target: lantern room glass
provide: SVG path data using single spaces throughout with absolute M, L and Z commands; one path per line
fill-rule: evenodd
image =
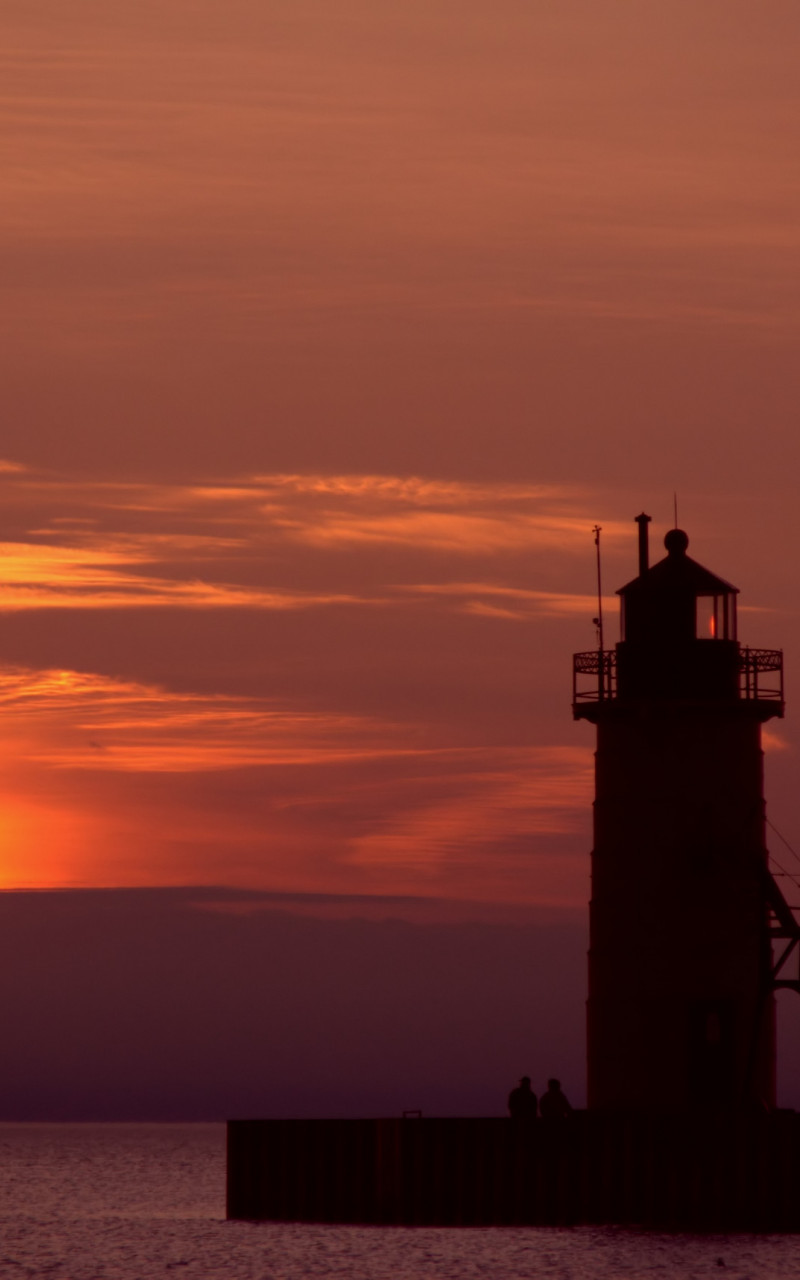
M 695 632 L 696 638 L 701 640 L 710 639 L 735 640 L 737 631 L 736 622 L 736 601 L 734 593 L 720 593 L 712 595 L 701 595 L 696 598 L 696 625 Z

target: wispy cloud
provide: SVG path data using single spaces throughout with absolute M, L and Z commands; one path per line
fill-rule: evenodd
M 554 485 L 517 484 L 506 482 L 468 482 L 411 476 L 357 474 L 275 474 L 255 475 L 252 482 L 275 495 L 291 493 L 327 498 L 398 503 L 415 506 L 462 507 L 466 506 L 495 505 L 499 502 L 563 502 L 566 491 Z
M 368 603 L 356 594 L 271 589 L 191 578 L 187 580 L 139 573 L 133 567 L 141 563 L 158 564 L 158 549 L 170 562 L 180 552 L 185 570 L 191 573 L 191 554 L 197 554 L 198 545 L 193 539 L 169 539 L 158 536 L 139 540 L 141 551 L 123 550 L 112 544 L 102 548 L 57 546 L 40 543 L 0 543 L 0 610 L 17 611 L 28 609 L 127 609 L 136 607 L 203 608 L 252 608 L 274 610 L 302 609 L 334 604 Z M 224 539 L 215 545 L 217 552 L 224 543 Z
M 342 712 L 309 710 L 288 701 L 185 693 L 82 671 L 0 668 L 0 810 L 4 816 L 0 885 L 91 883 L 229 883 L 290 890 L 421 893 L 520 902 L 579 900 L 584 868 L 575 862 L 586 820 L 591 783 L 590 748 L 510 748 L 490 745 L 454 746 L 435 734 L 419 734 L 419 725 Z
M 354 841 L 350 857 L 353 862 L 385 868 L 389 866 L 416 870 L 422 877 L 437 876 L 443 862 L 467 864 L 494 848 L 497 859 L 510 841 L 531 843 L 535 834 L 563 834 L 580 829 L 591 798 L 593 779 L 591 750 L 561 747 L 505 753 L 504 771 L 491 770 L 491 765 L 478 773 L 463 778 L 462 793 L 398 816 L 380 829 Z
M 261 476 L 261 481 L 284 510 L 272 505 L 264 510 L 287 535 L 315 545 L 334 548 L 374 543 L 489 556 L 515 549 L 540 547 L 571 551 L 584 547 L 591 522 L 581 511 L 581 495 L 558 487 L 503 483 L 481 484 L 438 481 L 415 477 L 371 476 Z M 624 535 L 624 526 L 616 524 L 607 528 L 610 537 Z
M 243 680 L 218 659 L 216 642 L 207 646 L 201 693 L 171 687 L 171 676 L 147 679 L 131 645 L 120 647 L 129 677 L 118 676 L 102 648 L 90 643 L 95 670 L 76 670 L 74 654 L 60 665 L 0 667 L 0 803 L 8 818 L 0 884 L 219 882 L 374 894 L 399 892 L 505 900 L 571 900 L 570 879 L 584 873 L 573 861 L 587 810 L 589 751 L 507 746 L 501 735 L 483 733 L 480 711 L 453 714 L 449 691 L 475 659 L 467 649 L 448 657 L 442 686 L 440 649 L 414 659 L 422 616 L 477 615 L 498 623 L 593 614 L 596 602 L 584 591 L 554 590 L 589 547 L 593 516 L 587 496 L 555 487 L 388 475 L 263 474 L 195 483 L 125 483 L 1 468 L 0 611 L 20 615 L 51 610 L 124 614 L 128 628 L 131 610 L 167 610 L 182 654 L 221 611 L 340 612 L 331 634 L 330 669 L 319 677 L 291 651 L 297 635 L 310 636 L 300 618 L 263 630 L 279 662 L 268 672 L 251 641 Z M 23 635 L 43 635 L 36 616 L 19 616 L 11 625 Z M 402 690 L 415 679 L 423 696 L 409 700 Z M 364 626 L 358 610 L 371 611 L 377 627 Z M 610 539 L 629 531 L 606 521 Z M 218 675 L 234 693 L 213 691 Z M 397 651 L 381 651 L 386 634 Z
M 400 606 L 407 584 L 391 580 L 399 571 L 396 563 L 376 582 L 374 568 L 359 581 L 358 553 L 388 547 L 411 556 L 446 555 L 486 566 L 511 553 L 542 551 L 571 557 L 586 550 L 591 521 L 585 496 L 554 487 L 519 484 L 478 484 L 411 476 L 374 475 L 274 474 L 203 484 L 128 484 L 35 474 L 10 462 L 3 473 L 6 539 L 0 544 L 0 610 L 173 608 L 297 610 L 337 605 Z M 590 608 L 584 596 L 487 580 L 481 587 L 446 581 L 411 588 L 418 600 L 463 596 L 465 610 L 503 617 L 522 611 L 555 614 Z M 604 533 L 613 540 L 628 534 L 624 525 L 608 522 Z M 285 567 L 291 561 L 305 581 L 292 581 Z M 332 568 L 342 584 L 335 587 Z
M 298 539 L 323 547 L 344 547 L 362 544 L 383 544 L 475 555 L 494 555 L 498 552 L 543 546 L 573 549 L 586 540 L 586 521 L 529 516 L 511 511 L 489 515 L 430 510 L 368 515 L 355 512 L 312 511 L 304 515 L 276 518 L 276 523 Z
M 190 772 L 232 769 L 255 766 L 320 764 L 407 753 L 407 748 L 393 726 L 346 714 L 313 712 L 272 705 L 262 699 L 187 694 L 83 672 L 8 668 L 0 671 L 0 700 L 7 733 L 13 730 L 20 757 L 61 769 L 142 772 Z
M 590 617 L 597 607 L 597 596 L 593 595 L 535 590 L 490 583 L 472 582 L 445 582 L 408 585 L 399 589 L 404 592 L 424 596 L 455 597 L 467 612 L 521 620 L 536 614 L 562 617 L 579 613 Z M 615 597 L 603 597 L 604 609 L 613 610 L 618 603 Z

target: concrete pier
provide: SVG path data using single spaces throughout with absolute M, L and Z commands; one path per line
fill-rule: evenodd
M 800 1116 L 786 1111 L 763 1115 L 631 1116 L 578 1112 L 565 1121 L 517 1123 L 506 1119 L 236 1120 L 228 1124 L 228 1217 L 233 1219 L 390 1225 L 456 1226 L 612 1224 L 697 1231 L 800 1231 Z

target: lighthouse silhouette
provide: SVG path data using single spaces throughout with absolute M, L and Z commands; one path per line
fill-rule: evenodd
M 597 728 L 587 1024 L 588 1105 L 591 1110 L 682 1112 L 694 1109 L 772 1109 L 775 1104 L 775 987 L 799 985 L 780 973 L 799 936 L 794 917 L 767 866 L 761 725 L 784 711 L 781 651 L 744 648 L 737 639 L 737 588 L 707 570 L 688 555 L 689 537 L 677 527 L 665 535 L 666 557 L 649 566 L 647 515 L 641 514 L 639 524 L 639 575 L 621 589 L 621 639 L 613 651 L 601 648 L 574 656 L 573 712 L 576 718 L 590 720 Z M 772 956 L 774 939 L 781 939 L 779 957 Z
M 666 557 L 649 567 L 647 514 L 639 524 L 639 575 L 621 589 L 622 638 L 612 651 L 603 649 L 601 616 L 597 649 L 573 655 L 573 715 L 596 724 L 597 742 L 588 1001 L 588 1108 L 557 1117 L 423 1117 L 419 1111 L 393 1117 L 344 1120 L 233 1119 L 228 1125 L 227 1213 L 234 1219 L 439 1226 L 626 1224 L 662 1230 L 800 1232 L 800 1113 L 775 1109 L 774 992 L 781 986 L 800 992 L 800 975 L 788 977 L 788 961 L 800 958 L 800 927 L 770 870 L 765 841 L 761 725 L 784 710 L 782 653 L 739 645 L 736 627 L 737 589 L 689 557 L 687 535 L 676 527 L 665 536 Z

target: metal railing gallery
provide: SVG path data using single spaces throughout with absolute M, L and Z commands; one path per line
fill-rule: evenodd
M 739 652 L 739 698 L 748 701 L 775 701 L 784 703 L 783 651 L 742 647 Z M 573 657 L 573 703 L 579 704 L 617 700 L 617 650 L 597 650 L 575 653 Z

